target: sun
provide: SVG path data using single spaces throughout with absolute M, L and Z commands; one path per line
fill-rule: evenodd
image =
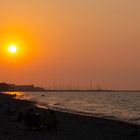
M 8 51 L 11 53 L 16 53 L 17 49 L 16 45 L 11 45 L 8 47 Z

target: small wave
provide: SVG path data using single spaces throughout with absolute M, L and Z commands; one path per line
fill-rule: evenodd
M 46 109 L 50 107 L 49 106 L 47 103 L 38 102 L 37 101 L 35 105 L 37 106 L 37 107 Z
M 129 119 L 132 121 L 140 121 L 140 117 L 136 118 Z
M 54 106 L 59 106 L 61 104 L 59 103 L 54 103 Z

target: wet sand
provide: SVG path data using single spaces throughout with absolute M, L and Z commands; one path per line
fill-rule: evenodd
M 55 111 L 57 119 L 58 119 L 59 123 L 58 132 L 50 132 L 47 130 L 43 129 L 34 131 L 29 129 L 27 126 L 25 126 L 24 122 L 20 123 L 16 122 L 18 114 L 20 111 L 25 112 L 26 110 L 29 106 L 33 106 L 35 108 L 35 112 L 39 113 L 41 117 L 45 117 L 42 115 L 48 112 L 48 110 L 46 109 L 42 109 L 35 107 L 35 106 L 34 102 L 24 101 L 18 100 L 13 98 L 12 96 L 3 94 L 1 92 L 0 97 L 0 140 L 140 140 L 140 126 L 124 122 L 106 119 L 102 118 L 87 116 L 74 114 L 70 113 L 66 113 L 59 111 Z M 9 101 L 12 106 L 12 107 L 16 112 L 11 114 L 7 114 L 6 111 L 5 104 Z

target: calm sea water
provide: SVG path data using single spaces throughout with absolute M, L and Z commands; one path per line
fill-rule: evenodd
M 133 123 L 135 123 L 140 124 L 140 93 L 138 92 L 65 92 L 47 92 L 43 93 L 39 92 L 20 92 L 16 94 L 19 95 L 15 98 L 27 100 L 31 100 L 36 102 L 37 106 L 45 108 L 52 108 L 60 110 L 89 115 L 97 116 L 101 117 L 114 119 L 126 121 Z

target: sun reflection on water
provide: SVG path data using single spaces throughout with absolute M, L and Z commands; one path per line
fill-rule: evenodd
M 12 96 L 18 99 L 20 99 L 23 95 L 24 97 L 24 92 L 4 92 L 4 93 Z

